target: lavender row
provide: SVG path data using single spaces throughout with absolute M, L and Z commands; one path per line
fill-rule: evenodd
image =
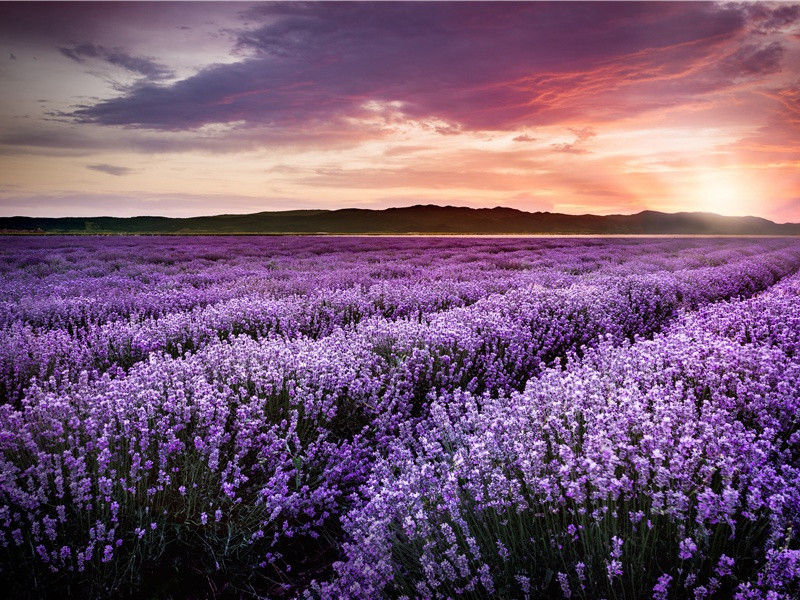
M 71 328 L 38 331 L 29 325 L 16 324 L 4 329 L 0 348 L 0 400 L 16 402 L 34 378 L 40 381 L 54 380 L 56 385 L 75 380 L 81 372 L 99 373 L 126 369 L 155 352 L 167 352 L 176 357 L 188 350 L 196 350 L 213 341 L 240 334 L 260 338 L 268 335 L 321 337 L 337 328 L 351 325 L 373 314 L 393 319 L 415 315 L 420 321 L 427 313 L 470 304 L 490 294 L 528 286 L 535 283 L 556 287 L 572 284 L 576 277 L 566 277 L 560 272 L 564 265 L 555 260 L 554 271 L 536 270 L 498 274 L 491 272 L 463 281 L 432 281 L 416 284 L 404 280 L 390 284 L 373 285 L 369 288 L 326 289 L 304 296 L 273 299 L 260 296 L 244 296 L 189 311 L 174 312 L 162 317 L 131 321 L 119 320 L 83 327 L 76 331 Z M 679 251 L 675 262 L 655 261 L 649 258 L 627 261 L 623 254 L 616 257 L 624 271 L 660 267 L 670 269 L 696 263 Z M 797 248 L 769 252 L 770 244 L 765 247 L 750 245 L 742 253 L 746 256 L 757 249 L 766 252 L 768 262 L 773 254 L 789 257 L 797 255 Z M 736 260 L 740 252 L 726 249 L 710 259 L 707 252 L 703 257 L 704 262 L 714 259 L 724 265 Z M 609 275 L 607 267 L 594 274 L 599 286 L 611 277 L 616 281 L 620 273 Z M 724 297 L 738 293 L 736 279 L 730 292 L 713 292 Z M 746 269 L 757 259 L 753 256 L 737 263 Z
M 158 239 L 95 240 L 91 238 L 32 240 L 4 239 L 0 252 L 1 293 L 0 327 L 18 323 L 41 329 L 58 327 L 74 330 L 119 319 L 141 320 L 247 296 L 281 297 L 360 286 L 366 289 L 381 281 L 484 281 L 494 275 L 524 271 L 555 272 L 577 276 L 597 271 L 609 274 L 625 262 L 628 272 L 646 272 L 718 264 L 728 261 L 732 255 L 745 256 L 788 246 L 787 240 L 749 241 L 716 240 L 702 244 L 695 240 L 496 240 L 453 241 L 447 246 L 431 238 L 347 241 L 313 238 L 257 238 L 248 244 L 229 238 L 202 240 L 187 237 L 178 241 Z
M 444 394 L 431 405 L 431 416 L 376 466 L 363 492 L 366 500 L 344 518 L 349 539 L 334 582 L 316 585 L 309 596 L 367 598 L 406 596 L 424 598 L 499 596 L 541 598 L 726 598 L 789 600 L 800 594 L 800 454 L 800 277 L 795 276 L 753 299 L 706 308 L 650 341 L 616 347 L 607 342 L 565 369 L 547 369 L 521 392 L 497 399 L 458 391 Z
M 50 240 L 40 248 L 39 240 L 4 240 L 6 265 L 2 287 L 3 296 L 8 299 L 2 306 L 0 323 L 7 324 L 18 321 L 35 326 L 65 326 L 84 321 L 103 322 L 126 316 L 159 316 L 168 312 L 259 293 L 272 297 L 306 293 L 320 289 L 338 289 L 360 284 L 368 287 L 377 281 L 408 277 L 417 281 L 464 275 L 462 266 L 480 270 L 509 267 L 515 263 L 476 250 L 467 252 L 459 247 L 438 252 L 434 245 L 412 240 L 399 247 L 393 241 L 384 246 L 305 238 L 255 238 L 244 245 L 238 238 L 165 240 L 157 238 L 139 240 L 127 238 L 112 241 L 81 238 L 78 243 L 69 238 Z M 565 263 L 569 269 L 574 262 L 573 249 L 585 249 L 589 245 L 568 242 L 561 248 L 549 248 L 548 260 Z M 535 246 L 527 257 L 533 259 L 531 266 L 537 267 Z M 164 292 L 172 294 L 171 302 Z
M 209 569 L 221 560 L 246 567 L 250 577 L 283 578 L 319 536 L 336 540 L 337 517 L 369 475 L 375 457 L 387 453 L 425 417 L 429 401 L 439 393 L 459 389 L 498 395 L 519 387 L 546 362 L 556 360 L 607 335 L 617 341 L 652 332 L 674 316 L 680 307 L 760 290 L 797 267 L 799 256 L 773 253 L 733 264 L 670 274 L 618 278 L 556 290 L 535 286 L 485 298 L 468 307 L 449 310 L 420 320 L 368 318 L 351 331 L 339 329 L 323 339 L 238 338 L 213 343 L 187 357 L 152 356 L 122 376 L 78 381 L 57 392 L 34 388 L 18 411 L 7 405 L 0 410 L 1 529 L 8 559 L 17 574 L 29 573 L 34 581 L 71 581 L 89 576 L 109 588 L 131 584 L 130 578 L 169 547 L 184 548 L 193 561 L 206 561 Z M 204 546 L 190 545 L 201 536 Z
M 187 311 L 176 311 L 161 317 L 129 321 L 117 320 L 73 331 L 59 328 L 40 332 L 27 325 L 15 324 L 5 329 L 0 344 L 0 397 L 10 402 L 19 399 L 32 380 L 46 381 L 52 378 L 57 384 L 75 380 L 81 372 L 87 371 L 95 375 L 110 370 L 126 369 L 154 353 L 163 352 L 178 356 L 188 351 L 196 351 L 208 343 L 243 334 L 256 338 L 279 336 L 290 338 L 302 336 L 321 337 L 340 327 L 351 325 L 368 316 L 377 314 L 389 318 L 405 317 L 469 304 L 495 290 L 501 291 L 512 283 L 506 278 L 495 287 L 491 282 L 435 282 L 413 285 L 374 286 L 366 291 L 357 288 L 326 290 L 308 295 L 279 298 L 244 296 Z

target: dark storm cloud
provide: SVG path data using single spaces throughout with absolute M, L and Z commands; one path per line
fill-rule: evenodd
M 239 34 L 238 47 L 250 56 L 236 63 L 214 65 L 171 85 L 141 85 L 119 97 L 78 107 L 73 114 L 77 121 L 178 131 L 215 123 L 247 122 L 285 127 L 314 127 L 317 123 L 373 116 L 375 109 L 365 107 L 367 102 L 399 102 L 402 119 L 443 119 L 442 134 L 474 129 L 509 129 L 520 125 L 553 122 L 577 114 L 576 96 L 601 93 L 639 81 L 679 75 L 692 62 L 704 63 L 724 50 L 746 28 L 745 10 L 704 3 L 589 3 L 581 5 L 553 3 L 441 3 L 418 5 L 411 3 L 322 3 L 309 5 L 271 4 L 253 8 L 246 17 L 266 23 Z M 697 83 L 691 80 L 683 92 L 690 93 Z M 647 97 L 639 105 L 649 106 Z
M 153 80 L 170 78 L 174 76 L 174 72 L 167 67 L 147 57 L 134 56 L 118 48 L 105 48 L 104 46 L 90 43 L 85 43 L 71 47 L 62 47 L 58 50 L 65 56 L 77 62 L 83 62 L 88 58 L 101 60 Z

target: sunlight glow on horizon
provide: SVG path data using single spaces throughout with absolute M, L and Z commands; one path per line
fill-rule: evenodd
M 0 214 L 42 216 L 141 215 L 185 216 L 304 208 L 383 207 L 434 204 L 574 213 L 627 214 L 647 209 L 761 216 L 782 222 L 800 219 L 800 5 L 789 3 L 730 4 L 551 3 L 507 4 L 475 3 L 312 5 L 188 3 L 178 9 L 170 4 L 85 5 L 62 3 L 46 14 L 34 4 L 0 5 L 0 75 L 5 83 L 0 98 Z

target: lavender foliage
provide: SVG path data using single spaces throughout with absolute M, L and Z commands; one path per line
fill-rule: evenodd
M 100 596 L 134 590 L 154 595 L 179 593 L 150 588 L 147 573 L 210 573 L 208 580 L 245 594 L 368 598 L 381 597 L 687 597 L 792 598 L 800 580 L 798 410 L 800 382 L 800 244 L 792 240 L 694 239 L 677 240 L 360 238 L 18 238 L 0 243 L 3 301 L 0 311 L 0 581 L 37 596 L 62 591 Z

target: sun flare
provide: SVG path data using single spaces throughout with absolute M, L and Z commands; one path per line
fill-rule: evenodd
M 710 212 L 728 216 L 743 216 L 749 214 L 753 208 L 753 199 L 751 193 L 752 185 L 743 174 L 731 169 L 717 169 L 698 173 L 696 188 L 692 196 L 697 205 L 688 209 L 704 212 Z

